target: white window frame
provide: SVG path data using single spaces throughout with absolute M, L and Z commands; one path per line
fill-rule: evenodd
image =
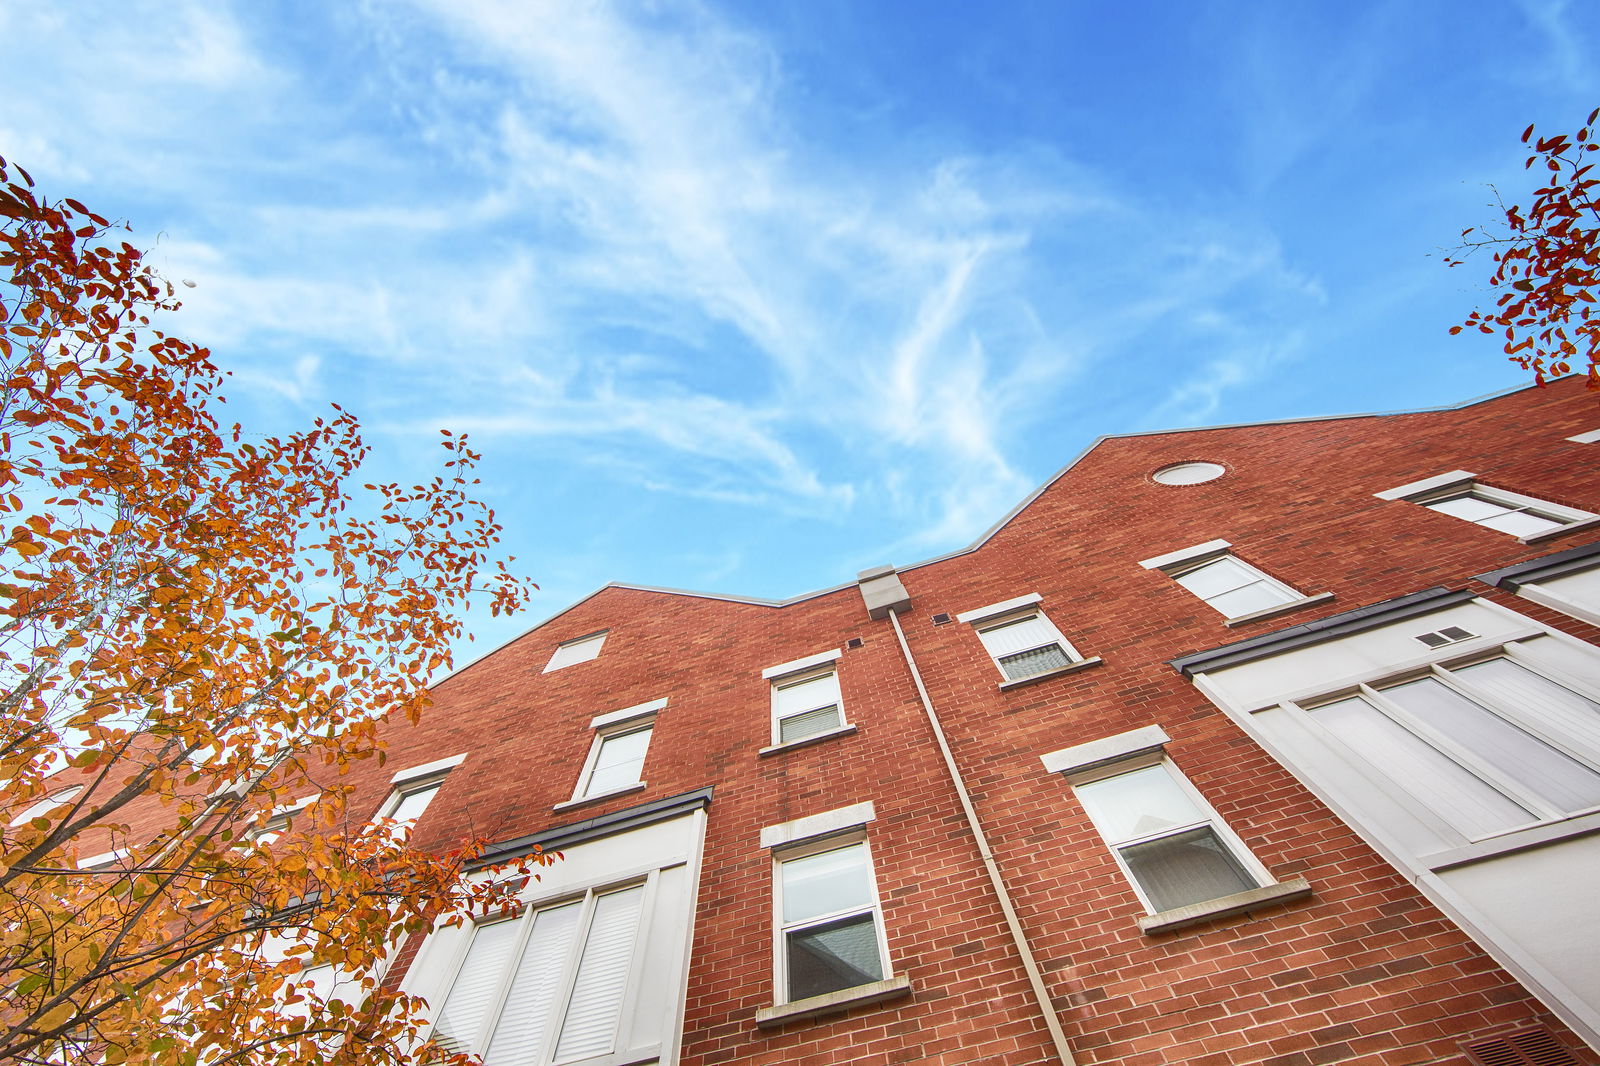
M 451 961 L 449 982 L 444 983 L 429 1029 L 429 1036 L 461 976 L 473 942 L 482 928 L 503 923 L 521 923 L 471 1044 L 480 1055 L 488 1052 L 528 946 L 536 915 L 580 900 L 584 910 L 562 963 L 560 980 L 546 1017 L 549 1028 L 544 1053 L 526 1066 L 550 1066 L 555 1060 L 561 1037 L 561 1025 L 571 1000 L 585 943 L 591 931 L 597 900 L 605 895 L 642 886 L 643 892 L 626 982 L 619 1006 L 617 1028 L 613 1033 L 613 1051 L 570 1061 L 588 1066 L 612 1066 L 620 1056 L 614 1045 L 638 998 L 644 976 L 643 954 L 651 941 L 656 889 L 660 870 L 652 870 L 642 876 L 636 874 L 523 905 L 518 913 L 509 917 L 497 915 L 472 921 L 472 936 L 463 938 Z M 635 1054 L 623 1054 L 627 1062 L 648 1061 Z
M 1600 515 L 1481 483 L 1474 473 L 1457 470 L 1374 494 L 1379 498 L 1389 501 L 1400 500 L 1435 510 L 1435 505 L 1461 498 L 1472 498 L 1517 512 L 1524 512 L 1557 524 L 1554 528 L 1523 536 L 1506 533 L 1472 519 L 1436 512 L 1459 521 L 1464 521 L 1513 537 L 1521 543 L 1535 543 L 1571 530 L 1600 523 Z
M 557 644 L 541 673 L 548 673 L 593 660 L 599 657 L 610 630 L 602 630 Z M 587 647 L 592 643 L 592 651 Z
M 1214 540 L 1142 561 L 1139 566 L 1148 570 L 1158 570 L 1176 584 L 1187 594 L 1195 597 L 1223 615 L 1225 623 L 1229 624 L 1271 616 L 1294 607 L 1325 599 L 1331 599 L 1331 595 L 1309 596 L 1263 571 L 1234 553 L 1231 543 L 1225 540 Z M 1254 584 L 1264 584 L 1284 598 L 1278 603 L 1240 615 L 1228 615 L 1210 599 L 1193 592 L 1179 582 L 1180 578 L 1215 564 L 1225 558 L 1257 579 Z
M 86 787 L 81 784 L 67 786 L 45 796 L 26 807 L 11 818 L 9 826 L 17 827 L 57 807 L 73 803 Z
M 593 736 L 585 761 L 576 783 L 573 795 L 566 803 L 557 805 L 557 809 L 570 805 L 641 790 L 648 785 L 643 776 L 643 762 L 647 755 L 659 712 L 668 704 L 665 698 L 599 715 L 590 722 Z M 645 755 L 641 760 L 639 776 L 634 782 L 591 793 L 588 788 L 604 746 L 609 740 L 648 730 L 652 735 L 646 742 Z
M 1191 823 L 1117 841 L 1094 815 L 1088 804 L 1082 804 L 1084 811 L 1148 914 L 1161 914 L 1121 854 L 1123 849 L 1183 834 L 1202 828 L 1209 828 L 1243 870 L 1257 883 L 1240 891 L 1274 886 L 1278 882 L 1173 761 L 1159 748 L 1078 770 L 1065 772 L 1064 777 L 1075 788 L 1151 767 L 1161 767 L 1194 804 L 1201 817 Z M 1200 901 L 1194 905 L 1202 906 L 1211 901 Z
M 789 992 L 788 933 L 871 913 L 873 917 L 877 946 L 884 973 L 871 984 L 890 981 L 896 976 L 889 950 L 875 864 L 865 829 L 858 828 L 849 831 L 817 836 L 772 849 L 773 917 L 774 1003 L 780 1005 L 804 1001 L 791 998 Z M 868 905 L 854 907 L 786 924 L 783 917 L 782 863 L 858 845 L 862 848 L 866 866 L 869 901 Z M 840 995 L 851 990 L 841 989 L 823 995 Z
M 771 734 L 774 747 L 789 747 L 852 729 L 850 719 L 845 711 L 845 687 L 838 671 L 838 659 L 843 652 L 837 648 L 788 663 L 767 667 L 762 673 L 771 691 Z M 831 675 L 834 677 L 834 688 L 836 697 L 832 703 L 820 703 L 801 711 L 791 711 L 779 718 L 778 691 Z M 838 707 L 838 722 L 828 728 L 791 739 L 782 739 L 782 723 L 829 706 Z
M 1416 719 L 1409 711 L 1382 695 L 1384 690 L 1409 681 L 1434 678 L 1504 721 L 1600 774 L 1600 737 L 1585 738 L 1492 693 L 1482 692 L 1454 678 L 1451 671 L 1502 658 L 1599 704 L 1600 688 L 1520 651 L 1520 640 L 1544 635 L 1537 633 L 1500 643 L 1457 650 L 1456 654 L 1441 654 L 1428 662 L 1387 669 L 1313 695 L 1298 695 L 1272 703 L 1289 711 L 1329 748 L 1407 795 L 1408 806 L 1474 843 L 1599 813 L 1600 804 L 1563 812 L 1439 731 Z M 1535 815 L 1529 821 L 1475 837 L 1464 831 L 1435 805 L 1377 766 L 1316 719 L 1316 709 L 1354 696 L 1362 699 L 1390 720 L 1482 782 Z
M 1050 619 L 1039 605 L 1043 599 L 1036 592 L 958 614 L 956 621 L 970 625 L 1002 679 L 1002 684 L 1018 684 L 1046 676 L 1088 662 Z M 987 633 L 1029 620 L 1038 620 L 1047 638 L 1034 646 L 1001 655 L 994 652 L 983 636 Z M 1015 678 L 1006 673 L 1002 660 L 1052 647 L 1059 646 L 1068 661 L 1064 665 Z
M 407 798 L 423 792 L 430 792 L 435 794 L 404 830 L 408 835 L 436 797 L 437 792 L 450 772 L 467 758 L 465 753 L 397 771 L 391 778 L 391 791 L 377 812 L 377 818 L 391 818 Z M 302 806 L 311 800 L 301 801 Z

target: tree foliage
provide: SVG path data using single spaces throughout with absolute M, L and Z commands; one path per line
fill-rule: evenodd
M 1594 177 L 1595 125 L 1600 109 L 1594 110 L 1574 136 L 1535 137 L 1532 124 L 1522 134 L 1523 143 L 1533 146 L 1524 166 L 1542 173 L 1546 183 L 1536 189 L 1529 208 L 1500 203 L 1505 229 L 1488 231 L 1471 228 L 1463 232 L 1463 246 L 1447 262 L 1456 266 L 1475 251 L 1490 249 L 1494 268 L 1489 282 L 1498 293 L 1493 311 L 1474 310 L 1452 333 L 1472 328 L 1487 334 L 1503 334 L 1505 353 L 1543 384 L 1548 376 L 1563 376 L 1582 366 L 1590 389 L 1600 390 L 1600 316 L 1595 313 L 1596 292 L 1600 287 L 1600 177 Z
M 416 719 L 426 704 L 425 678 L 447 664 L 470 598 L 486 594 L 496 612 L 518 608 L 529 590 L 495 556 L 499 525 L 472 496 L 474 455 L 463 439 L 445 434 L 442 473 L 422 486 L 351 485 L 367 452 L 354 417 L 338 408 L 298 434 L 252 439 L 214 417 L 223 376 L 205 349 L 156 329 L 152 317 L 177 309 L 174 293 L 104 219 L 77 202 L 42 199 L 25 171 L 0 159 L 0 692 L 0 1060 L 11 1062 L 386 1063 L 445 1054 L 416 1044 L 418 1003 L 381 983 L 385 960 L 435 921 L 508 905 L 521 876 L 466 876 L 482 843 L 434 856 L 409 846 L 406 828 L 348 810 L 350 770 L 382 754 L 377 730 L 392 715 Z

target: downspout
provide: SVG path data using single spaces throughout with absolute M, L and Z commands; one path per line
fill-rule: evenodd
M 898 618 L 898 613 L 910 607 L 910 599 L 894 568 L 885 566 L 861 572 L 858 579 L 871 618 L 890 620 L 932 732 L 1005 921 L 1006 926 L 1024 969 L 1034 998 L 1048 1030 L 1061 1066 L 1077 1066 L 1040 971 L 967 789 Z

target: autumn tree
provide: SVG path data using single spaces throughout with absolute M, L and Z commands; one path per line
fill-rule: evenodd
M 1587 388 L 1600 390 L 1600 316 L 1595 313 L 1596 292 L 1600 289 L 1600 177 L 1594 176 L 1595 125 L 1600 109 L 1594 110 L 1576 134 L 1536 138 L 1531 124 L 1521 138 L 1533 148 L 1524 165 L 1542 176 L 1529 208 L 1499 203 L 1505 226 L 1488 229 L 1470 228 L 1462 233 L 1463 245 L 1446 261 L 1456 266 L 1474 253 L 1487 250 L 1492 256 L 1491 285 L 1497 293 L 1494 309 L 1473 311 L 1452 333 L 1473 328 L 1487 334 L 1503 334 L 1506 355 L 1533 374 L 1538 382 L 1581 369 L 1587 376 Z
M 496 612 L 517 608 L 529 589 L 497 557 L 495 516 L 473 498 L 475 456 L 460 437 L 443 436 L 442 473 L 419 487 L 352 485 L 367 452 L 354 417 L 338 408 L 292 436 L 252 438 L 216 419 L 223 376 L 206 349 L 161 331 L 178 302 L 109 221 L 72 200 L 46 201 L 23 170 L 0 159 L 0 665 L 0 1062 L 389 1063 L 445 1055 L 417 1041 L 419 1004 L 382 983 L 383 967 L 402 939 L 474 909 L 507 906 L 517 878 L 468 874 L 482 843 L 431 856 L 409 846 L 405 828 L 347 809 L 350 768 L 381 755 L 380 725 L 423 712 L 428 675 L 448 666 L 463 609 L 484 594 Z

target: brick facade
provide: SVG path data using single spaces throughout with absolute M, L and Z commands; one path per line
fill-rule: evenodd
M 1460 1063 L 1460 1041 L 1530 1024 L 1545 1025 L 1584 1064 L 1600 1058 L 1375 850 L 1169 664 L 1171 658 L 1443 585 L 1473 593 L 1597 645 L 1596 628 L 1471 579 L 1488 570 L 1600 540 L 1586 529 L 1536 544 L 1373 493 L 1448 470 L 1472 470 L 1481 483 L 1600 513 L 1599 447 L 1562 439 L 1600 426 L 1600 405 L 1570 380 L 1448 410 L 1115 437 L 1099 442 L 975 548 L 899 572 L 911 602 L 900 621 L 1078 1063 L 1200 1066 Z M 511 839 L 713 785 L 687 984 L 682 1063 L 1025 1064 L 1058 1062 L 889 619 L 870 619 L 854 584 L 779 605 L 611 585 L 440 684 L 422 725 L 389 728 L 387 766 L 362 768 L 363 807 L 378 808 L 393 769 L 465 752 L 416 829 L 419 844 L 444 846 L 469 834 Z M 1041 768 L 1040 755 L 1151 724 L 1167 731 L 1169 756 L 1276 879 L 1306 878 L 1313 896 L 1153 936 L 1138 930 L 1144 908 L 1066 782 Z M 909 996 L 772 1028 L 757 1028 L 755 1012 L 773 1004 L 772 868 L 760 828 L 865 801 L 876 807 L 868 832 L 893 970 L 910 978 Z M 1230 628 L 1213 608 L 1140 559 L 1224 537 L 1236 556 L 1306 595 L 1333 594 L 1289 614 Z M 1104 663 L 1008 689 L 969 624 L 933 618 L 1033 593 L 1078 652 Z M 844 708 L 854 732 L 771 753 L 770 689 L 763 668 L 848 644 L 837 664 Z M 593 716 L 664 697 L 638 791 L 564 809 L 591 743 Z M 1207 484 L 1169 487 L 1150 480 L 1152 470 L 1185 459 L 1222 463 L 1229 473 Z M 598 659 L 542 674 L 555 644 L 602 629 L 609 635 Z

